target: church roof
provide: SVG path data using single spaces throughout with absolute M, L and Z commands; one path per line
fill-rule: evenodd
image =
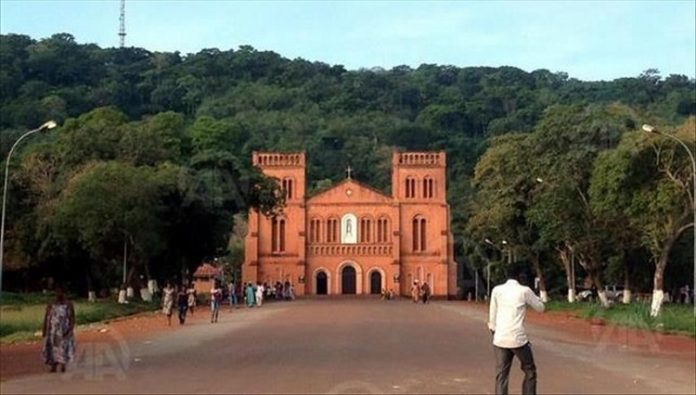
M 392 197 L 386 195 L 377 189 L 362 183 L 352 178 L 348 178 L 308 198 L 307 203 L 388 203 L 392 202 Z
M 215 277 L 221 274 L 221 269 L 217 268 L 209 263 L 204 263 L 198 267 L 193 276 L 197 278 L 204 277 Z

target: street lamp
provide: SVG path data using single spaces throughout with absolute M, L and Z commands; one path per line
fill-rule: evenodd
M 12 154 L 19 143 L 25 138 L 35 133 L 46 130 L 50 130 L 56 127 L 57 123 L 51 120 L 43 124 L 38 128 L 29 131 L 19 137 L 12 146 L 7 156 L 5 168 L 5 173 L 2 202 L 2 210 L 0 230 L 0 295 L 2 290 L 2 273 L 4 258 L 4 234 L 6 210 L 6 202 L 9 174 L 9 165 Z
M 490 270 L 491 264 L 490 260 L 487 260 L 487 297 L 490 297 Z M 499 247 L 489 239 L 485 237 L 484 241 L 485 243 L 490 245 L 496 249 L 501 253 L 501 257 L 502 259 L 503 249 Z M 506 240 L 502 240 L 501 243 L 505 246 L 508 244 Z
M 644 131 L 652 134 L 656 134 L 664 136 L 678 142 L 686 151 L 691 161 L 692 167 L 693 184 L 692 199 L 692 210 L 694 229 L 694 238 L 693 245 L 694 257 L 696 257 L 696 161 L 694 155 L 688 147 L 682 140 L 675 136 L 670 134 L 659 131 L 656 127 L 645 123 L 642 127 Z M 694 288 L 696 288 L 696 258 L 694 260 Z M 696 299 L 694 302 L 694 314 L 696 317 Z

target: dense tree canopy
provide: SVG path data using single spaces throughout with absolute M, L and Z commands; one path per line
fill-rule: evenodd
M 107 48 L 77 43 L 69 33 L 38 40 L 17 34 L 0 35 L 0 153 L 3 158 L 20 132 L 54 118 L 63 126 L 24 144 L 13 165 L 9 212 L 8 257 L 55 274 L 71 264 L 105 286 L 114 282 L 114 267 L 124 242 L 131 243 L 136 270 L 170 277 L 208 257 L 224 254 L 233 226 L 233 215 L 254 206 L 272 212 L 277 190 L 249 166 L 252 150 L 307 150 L 310 192 L 339 181 L 350 163 L 359 179 L 386 191 L 389 187 L 390 152 L 394 149 L 445 150 L 448 155 L 448 194 L 457 244 L 479 245 L 484 237 L 507 238 L 517 246 L 524 260 L 557 260 L 558 248 L 586 248 L 587 269 L 596 267 L 600 276 L 610 254 L 587 233 L 603 224 L 599 208 L 588 200 L 595 158 L 623 141 L 623 136 L 646 120 L 663 125 L 677 125 L 696 113 L 695 81 L 679 74 L 662 77 L 653 69 L 635 77 L 589 82 L 571 78 L 565 73 L 541 69 L 528 72 L 512 67 L 460 67 L 440 65 L 347 70 L 342 66 L 285 57 L 243 45 L 234 50 L 206 49 L 194 54 L 151 52 L 141 48 Z M 626 216 L 637 203 L 620 196 Z M 625 239 L 626 252 L 642 248 L 639 242 Z M 549 268 L 562 266 L 541 263 L 537 271 L 557 276 Z M 534 181 L 537 176 L 547 181 L 542 186 Z

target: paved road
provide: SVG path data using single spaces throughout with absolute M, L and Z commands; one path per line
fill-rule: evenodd
M 199 319 L 179 330 L 157 335 L 146 341 L 81 345 L 78 363 L 64 375 L 46 374 L 7 381 L 0 384 L 1 393 L 136 393 L 153 392 L 200 393 L 491 393 L 493 388 L 493 356 L 487 330 L 484 325 L 484 312 L 456 302 L 436 302 L 425 306 L 404 300 L 388 302 L 371 299 L 328 299 L 265 304 L 261 309 L 242 309 L 222 313 L 220 323 L 212 324 Z M 539 371 L 539 391 L 549 393 L 695 393 L 695 361 L 623 349 L 599 344 L 568 341 L 560 332 L 530 325 L 529 330 Z M 515 361 L 511 381 L 511 393 L 520 393 L 521 374 Z

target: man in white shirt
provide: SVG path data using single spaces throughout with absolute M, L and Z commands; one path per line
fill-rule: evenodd
M 533 292 L 529 287 L 520 284 L 518 280 L 523 274 L 520 266 L 513 264 L 507 270 L 507 282 L 494 288 L 491 296 L 488 327 L 493 335 L 493 344 L 496 357 L 496 394 L 507 395 L 508 389 L 509 373 L 514 355 L 520 360 L 521 368 L 525 374 L 522 389 L 522 394 L 536 394 L 537 375 L 532 350 L 524 330 L 523 324 L 526 313 L 526 306 L 530 306 L 540 312 L 544 312 L 544 304 Z

